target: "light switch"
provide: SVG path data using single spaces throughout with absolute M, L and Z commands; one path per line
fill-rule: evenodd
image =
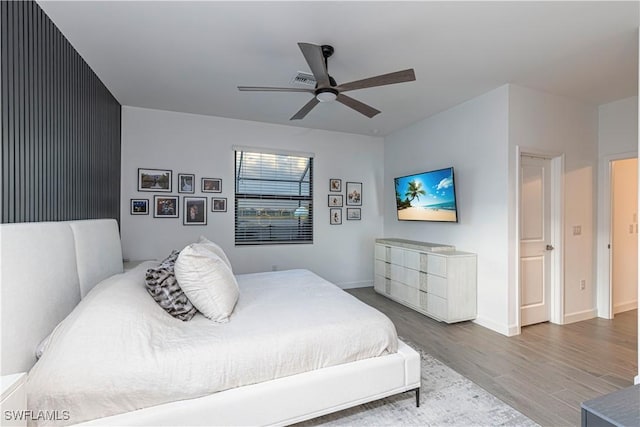
M 634 226 L 635 225 L 631 224 L 629 226 L 629 234 L 633 234 L 634 232 Z

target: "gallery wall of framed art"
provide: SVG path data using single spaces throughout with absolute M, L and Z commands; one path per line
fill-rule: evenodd
M 172 169 L 152 168 L 138 168 L 137 179 L 137 192 L 147 192 L 162 193 L 153 195 L 152 202 L 146 198 L 130 198 L 130 215 L 144 215 L 155 218 L 182 218 L 182 225 L 207 225 L 207 219 L 209 211 L 208 205 L 209 199 L 203 196 L 197 196 L 198 193 L 222 193 L 222 178 L 201 177 L 198 183 L 195 174 L 181 172 L 176 175 L 175 187 L 173 180 L 174 173 Z M 214 197 L 210 199 L 211 207 L 211 212 L 227 212 L 227 197 Z M 175 190 L 182 196 L 164 193 L 171 193 Z
M 343 187 L 341 178 L 330 178 L 329 183 L 328 205 L 330 214 L 329 223 L 332 225 L 342 225 L 342 207 L 346 205 L 346 220 L 351 221 L 357 221 L 361 220 L 362 192 L 363 186 L 362 182 L 356 182 L 346 181 L 344 193 L 342 195 Z M 357 205 L 358 208 L 352 207 Z

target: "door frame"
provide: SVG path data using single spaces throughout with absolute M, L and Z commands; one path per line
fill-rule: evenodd
M 613 169 L 612 164 L 616 160 L 638 159 L 638 151 L 631 151 L 602 157 L 599 167 L 600 173 L 600 201 L 598 211 L 598 217 L 601 218 L 598 225 L 597 252 L 597 278 L 598 282 L 597 289 L 597 316 L 608 319 L 614 319 L 612 295 L 613 291 L 612 274 L 612 252 L 610 248 L 613 224 L 611 215 L 613 207 L 613 200 L 611 190 Z
M 551 245 L 555 247 L 550 256 L 551 293 L 550 298 L 550 322 L 556 324 L 564 324 L 564 236 L 564 181 L 565 159 L 564 153 L 546 151 L 528 147 L 516 146 L 516 168 L 517 182 L 516 189 L 515 226 L 516 238 L 514 267 L 517 281 L 516 304 L 516 315 L 517 333 L 521 333 L 521 295 L 520 260 L 520 212 L 521 166 L 521 156 L 526 155 L 550 160 L 551 168 L 551 192 L 550 197 L 551 221 Z

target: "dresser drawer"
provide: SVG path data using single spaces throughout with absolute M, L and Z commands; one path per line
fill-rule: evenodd
M 389 261 L 393 264 L 400 266 L 403 266 L 404 262 L 404 250 L 400 248 L 392 247 L 390 248 L 389 257 Z
M 447 298 L 447 290 L 448 284 L 447 279 L 439 276 L 432 275 L 428 275 L 427 282 L 427 292 L 429 293 L 445 299 Z
M 381 260 L 384 261 L 388 261 L 390 260 L 388 255 L 390 248 L 386 246 L 378 244 L 376 244 L 375 247 L 375 259 Z
M 419 289 L 420 278 L 420 274 L 419 271 L 410 269 L 405 269 L 405 279 L 404 283 L 411 287 L 415 289 Z
M 401 266 L 394 264 L 389 264 L 389 274 L 390 275 L 386 276 L 395 281 L 403 283 L 405 282 L 405 269 Z
M 420 297 L 420 293 L 419 289 L 411 287 L 408 287 L 407 292 L 407 297 L 405 301 L 408 304 L 415 307 L 419 307 Z
M 387 279 L 384 277 L 377 274 L 375 274 L 374 277 L 374 289 L 379 292 L 384 294 L 385 290 L 385 283 Z
M 420 269 L 420 253 L 412 251 L 404 251 L 404 256 L 403 265 L 408 268 L 416 271 Z
M 420 270 L 420 253 L 414 251 L 391 247 L 390 252 L 389 260 L 392 264 L 404 267 L 415 270 Z
M 374 277 L 374 289 L 380 293 L 389 294 L 391 293 L 390 284 L 391 280 L 382 276 L 376 275 Z
M 391 293 L 394 297 L 407 304 L 415 307 L 419 306 L 419 298 L 420 292 L 417 288 L 413 288 L 399 282 L 391 281 Z
M 390 274 L 391 275 L 387 276 L 393 280 L 409 286 L 413 288 L 418 289 L 420 280 L 420 273 L 416 270 L 406 268 L 394 264 L 390 264 Z
M 385 277 L 390 277 L 389 264 L 383 261 L 379 260 L 376 259 L 375 262 L 374 267 L 374 271 L 376 275 L 379 275 Z
M 447 319 L 447 300 L 439 297 L 432 294 L 428 294 L 427 301 L 427 313 L 432 316 L 439 320 Z
M 407 298 L 407 291 L 408 287 L 399 282 L 398 282 L 394 280 L 390 280 L 390 294 L 394 297 L 404 302 Z
M 438 275 L 442 277 L 447 277 L 447 261 L 446 257 L 429 254 L 427 257 L 427 272 L 431 274 Z

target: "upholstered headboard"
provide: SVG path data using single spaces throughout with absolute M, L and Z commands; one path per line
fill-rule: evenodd
M 123 271 L 122 253 L 117 221 L 105 220 L 4 224 L 0 225 L 1 313 L 1 356 L 0 363 L 2 375 L 27 371 L 36 363 L 35 348 L 73 309 L 94 286 L 105 278 Z

